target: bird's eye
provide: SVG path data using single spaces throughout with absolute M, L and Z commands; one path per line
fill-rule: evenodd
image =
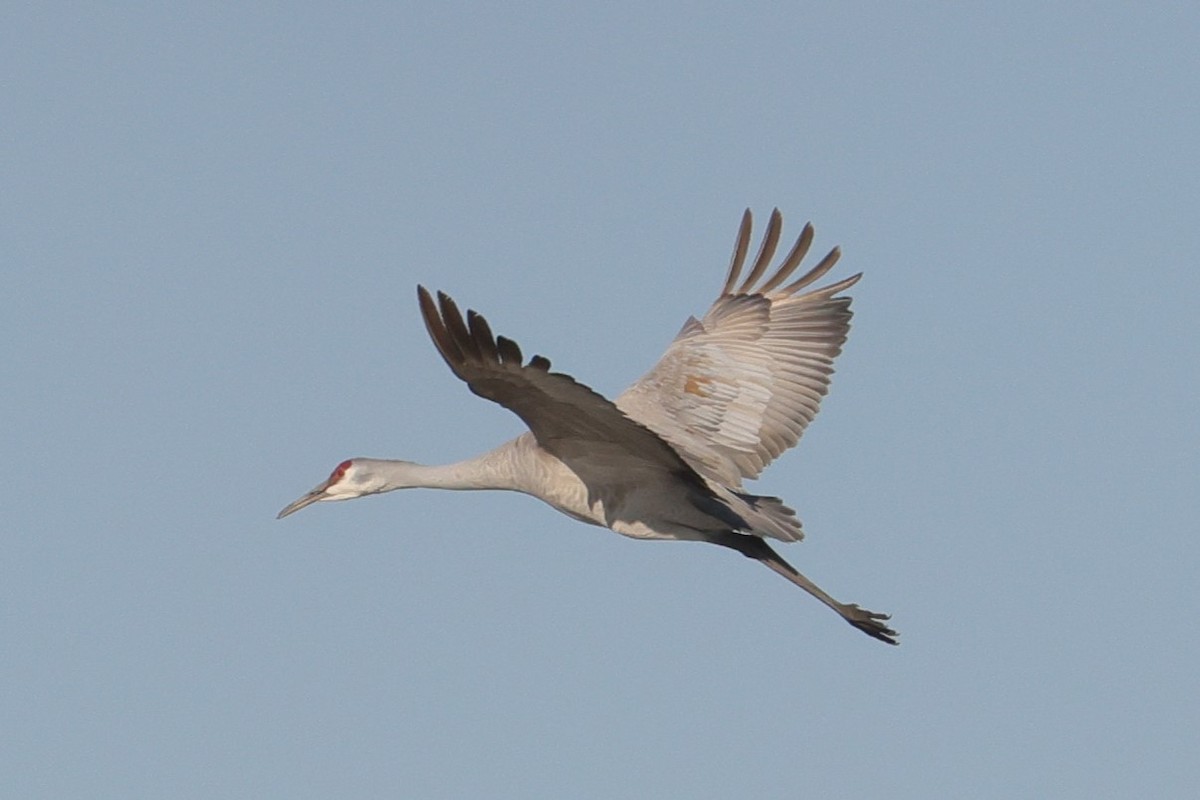
M 343 478 L 353 462 L 350 460 L 346 460 L 339 464 L 330 475 L 329 484 L 335 484 Z

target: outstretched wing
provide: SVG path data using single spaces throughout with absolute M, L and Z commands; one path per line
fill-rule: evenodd
M 841 255 L 837 247 L 801 278 L 783 286 L 809 250 L 813 236 L 812 224 L 806 225 L 795 245 L 772 276 L 762 280 L 776 252 L 783 220 L 777 208 L 771 216 L 764 239 L 749 274 L 738 283 L 748 250 L 752 219 L 749 209 L 744 213 L 724 289 L 702 320 L 690 318 L 655 367 L 614 401 L 617 407 L 668 441 L 702 474 L 733 488 L 759 475 L 770 462 L 797 442 L 818 411 L 821 398 L 827 393 L 835 357 L 840 353 L 851 324 L 850 298 L 836 296 L 859 280 L 861 273 L 825 287 L 801 294 L 797 293 L 829 272 Z
M 439 291 L 436 304 L 425 287 L 418 287 L 419 304 L 428 332 L 447 365 L 477 395 L 510 409 L 526 423 L 541 447 L 566 462 L 583 458 L 609 461 L 611 466 L 631 469 L 646 468 L 673 473 L 699 488 L 705 486 L 701 478 L 666 441 L 644 426 L 626 416 L 609 400 L 567 375 L 550 371 L 550 361 L 536 354 L 526 364 L 517 343 L 505 337 L 493 335 L 484 317 L 469 309 L 465 319 L 452 299 Z

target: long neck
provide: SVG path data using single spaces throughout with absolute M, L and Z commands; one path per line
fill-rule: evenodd
M 463 461 L 442 465 L 424 465 L 405 461 L 357 459 L 370 465 L 372 471 L 382 479 L 384 484 L 380 491 L 419 487 L 458 490 L 499 489 L 515 489 L 512 453 L 504 445 L 497 449 Z

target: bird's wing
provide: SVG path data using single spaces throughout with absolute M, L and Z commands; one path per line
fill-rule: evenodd
M 836 296 L 859 280 L 861 273 L 820 289 L 798 294 L 829 271 L 841 255 L 837 247 L 803 276 L 784 286 L 809 249 L 814 231 L 809 223 L 783 262 L 769 278 L 763 280 L 778 244 L 783 219 L 777 209 L 772 214 L 764 239 L 749 274 L 739 282 L 747 253 L 751 228 L 750 210 L 744 214 L 724 289 L 702 319 L 690 318 L 655 367 L 614 401 L 617 407 L 668 441 L 702 474 L 732 487 L 758 476 L 768 463 L 796 443 L 817 412 L 850 326 L 850 298 Z
M 661 437 L 621 412 L 612 402 L 567 375 L 550 371 L 550 361 L 536 354 L 526 364 L 517 344 L 504 336 L 494 336 L 484 317 L 469 309 L 465 319 L 452 299 L 439 291 L 436 303 L 425 287 L 418 287 L 419 304 L 428 332 L 447 365 L 477 395 L 509 408 L 525 422 L 541 447 L 567 463 L 582 458 L 609 459 L 612 466 L 634 470 L 647 469 L 673 473 L 707 494 L 703 480 Z

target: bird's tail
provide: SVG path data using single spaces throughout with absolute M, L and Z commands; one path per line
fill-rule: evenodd
M 778 497 L 755 495 L 737 492 L 732 492 L 731 508 L 748 523 L 750 529 L 746 532 L 787 542 L 800 541 L 804 536 L 801 523 L 793 509 L 789 507 Z

